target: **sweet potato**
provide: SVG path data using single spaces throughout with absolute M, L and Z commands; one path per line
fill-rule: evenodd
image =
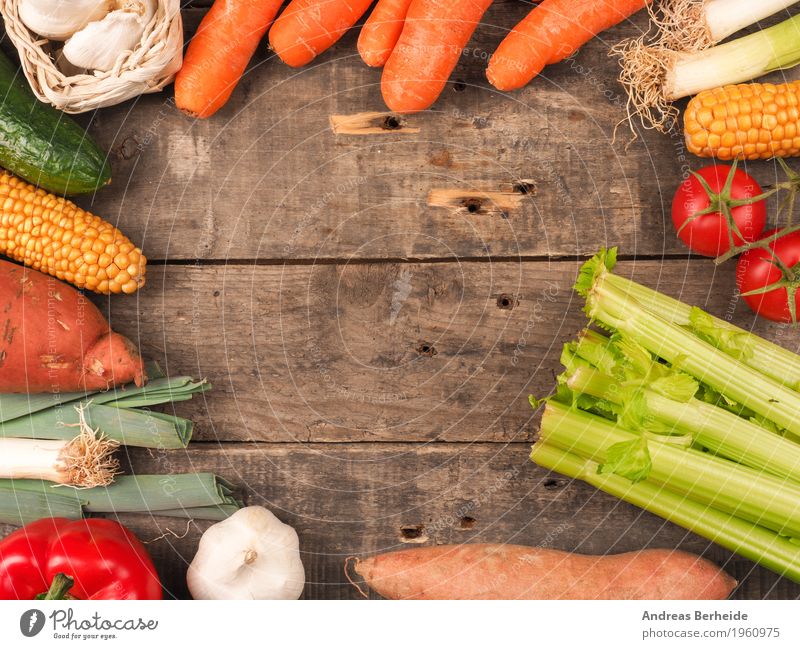
M 71 392 L 101 390 L 132 382 L 142 385 L 146 380 L 143 362 L 134 345 L 124 337 L 112 331 L 101 312 L 77 290 L 48 275 L 5 261 L 0 261 L 0 392 Z
M 468 544 L 411 549 L 355 560 L 354 569 L 370 588 L 388 599 L 667 599 L 722 599 L 728 597 L 736 585 L 736 581 L 715 565 L 700 557 L 677 550 L 646 550 L 606 556 L 590 556 L 549 549 L 499 544 Z

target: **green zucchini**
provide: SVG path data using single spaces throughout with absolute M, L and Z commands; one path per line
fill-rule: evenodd
M 93 192 L 111 181 L 111 172 L 106 155 L 88 135 L 80 125 L 67 115 L 36 99 L 23 76 L 5 56 L 0 52 L 0 166 L 38 187 L 59 195 L 69 195 Z

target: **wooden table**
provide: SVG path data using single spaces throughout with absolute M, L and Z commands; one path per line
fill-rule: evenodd
M 196 422 L 196 436 L 187 452 L 130 452 L 130 466 L 141 472 L 213 471 L 243 487 L 248 503 L 265 505 L 299 531 L 307 577 L 306 598 L 357 598 L 343 576 L 343 558 L 413 545 L 481 541 L 542 545 L 588 553 L 618 552 L 648 547 L 677 547 L 706 555 L 741 581 L 736 597 L 798 598 L 800 587 L 669 523 L 589 488 L 538 468 L 527 459 L 537 426 L 527 395 L 547 395 L 553 384 L 561 346 L 584 325 L 581 302 L 570 289 L 581 259 L 603 246 L 620 246 L 621 272 L 797 350 L 798 332 L 756 320 L 734 295 L 734 269 L 691 258 L 675 236 L 669 213 L 670 195 L 689 167 L 702 164 L 685 153 L 682 139 L 647 132 L 629 146 L 625 129 L 611 140 L 625 107 L 608 46 L 644 24 L 641 17 L 591 42 L 574 59 L 555 66 L 524 90 L 507 96 L 490 89 L 483 75 L 487 58 L 503 33 L 529 10 L 528 2 L 496 0 L 434 110 L 405 118 L 383 113 L 378 73 L 359 62 L 352 34 L 310 66 L 296 71 L 277 63 L 263 47 L 229 105 L 210 121 L 194 122 L 175 110 L 171 90 L 98 112 L 89 128 L 112 156 L 114 184 L 81 204 L 117 223 L 150 258 L 147 285 L 136 297 L 99 298 L 115 326 L 171 372 L 209 377 L 215 390 L 175 409 Z M 185 571 L 206 523 L 130 516 L 123 519 L 145 540 L 174 531 L 149 545 L 169 593 L 185 598 Z M 776 174 L 774 164 L 759 163 L 751 171 L 766 183 Z M 187 34 L 193 32 L 203 9 L 185 10 Z M 367 110 L 380 115 L 351 118 Z

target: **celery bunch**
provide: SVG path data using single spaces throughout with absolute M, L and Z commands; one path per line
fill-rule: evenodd
M 563 368 L 554 396 L 546 400 L 539 437 L 530 456 L 537 464 L 576 478 L 674 522 L 799 582 L 800 576 L 800 393 L 796 389 L 800 375 L 800 357 L 752 334 L 612 273 L 617 251 L 604 249 L 582 267 L 575 288 L 586 300 L 586 314 L 604 333 L 588 330 L 563 348 Z

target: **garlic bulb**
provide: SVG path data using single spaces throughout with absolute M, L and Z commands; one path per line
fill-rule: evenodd
M 66 60 L 76 67 L 93 70 L 108 71 L 112 69 L 120 56 L 127 51 L 133 51 L 139 44 L 146 28 L 155 13 L 155 0 L 117 0 L 113 3 L 116 8 L 100 20 L 91 22 L 71 37 L 64 46 L 63 53 Z
M 18 11 L 20 19 L 26 27 L 35 33 L 46 38 L 54 40 L 65 40 L 91 22 L 100 19 L 112 9 L 113 0 L 21 0 Z
M 300 557 L 298 536 L 293 528 L 283 523 L 268 510 L 259 506 L 251 506 L 239 510 L 227 519 L 212 526 L 203 534 L 196 554 L 187 572 L 187 584 L 194 599 L 253 599 L 298 599 L 305 583 L 305 573 Z

